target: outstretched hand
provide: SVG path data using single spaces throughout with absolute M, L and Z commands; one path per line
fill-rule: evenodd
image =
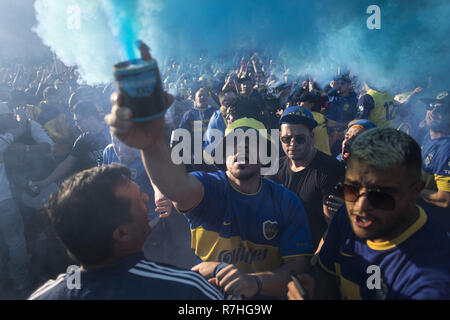
M 123 104 L 123 100 L 118 92 L 114 92 L 111 97 L 112 108 L 111 113 L 106 115 L 104 119 L 107 125 L 109 125 L 111 131 L 117 138 L 128 146 L 143 150 L 147 149 L 154 145 L 161 137 L 163 133 L 164 123 L 164 117 L 160 117 L 144 122 L 134 122 L 132 119 L 133 115 L 131 109 L 124 105 Z M 166 93 L 166 99 L 168 98 Z
M 106 123 L 110 126 L 111 132 L 122 142 L 131 147 L 137 148 L 142 150 L 147 149 L 154 145 L 161 137 L 163 133 L 164 123 L 164 118 L 163 116 L 144 122 L 134 122 L 132 119 L 133 115 L 131 109 L 127 106 L 123 104 L 124 99 L 119 92 L 114 92 L 111 96 L 112 109 L 110 114 L 107 114 L 104 119 Z M 152 58 L 149 51 L 149 47 L 144 42 L 140 41 L 139 44 L 139 49 L 143 60 L 150 61 Z M 166 105 L 169 106 L 173 103 L 174 99 L 171 95 L 165 92 Z

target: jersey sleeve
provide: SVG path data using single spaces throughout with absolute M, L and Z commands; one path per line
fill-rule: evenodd
M 415 300 L 435 300 L 450 299 L 450 277 L 447 271 L 445 270 L 449 270 L 450 265 L 448 263 L 442 265 L 439 271 L 434 268 L 430 268 L 424 269 L 421 273 L 417 274 L 415 279 L 411 279 L 411 283 L 414 285 L 409 286 L 409 291 L 404 292 L 404 296 L 408 299 Z
M 185 113 L 182 118 L 179 125 L 179 128 L 181 128 L 189 130 L 189 126 L 188 122 L 190 121 L 190 113 L 189 111 Z
M 339 250 L 342 239 L 342 233 L 350 227 L 346 211 L 344 206 L 342 206 L 335 215 L 332 220 L 328 229 L 328 231 L 322 247 L 319 254 L 319 265 L 324 271 L 333 275 L 336 275 L 336 271 L 334 266 L 337 259 L 339 255 Z
M 218 183 L 215 177 L 204 172 L 198 171 L 189 173 L 198 179 L 203 185 L 204 189 L 204 194 L 202 200 L 195 206 L 186 212 L 182 212 L 186 217 L 192 226 L 195 227 L 201 225 L 203 221 L 204 215 L 209 212 L 212 213 L 217 211 L 216 209 L 218 205 L 220 206 L 219 200 L 222 188 L 222 184 Z
M 287 213 L 280 231 L 280 253 L 283 258 L 287 258 L 304 255 L 313 255 L 313 248 L 308 221 L 305 209 L 300 199 L 294 194 L 289 191 L 285 197 L 286 199 L 282 203 L 282 212 Z
M 434 173 L 434 177 L 438 189 L 443 191 L 450 192 L 450 146 L 447 148 L 443 148 L 442 152 L 440 152 L 437 161 L 436 166 L 436 170 Z
M 112 144 L 110 144 L 104 149 L 102 159 L 102 165 L 104 166 L 109 164 L 114 163 L 112 153 L 113 155 L 114 151 Z
M 369 116 L 371 110 L 375 108 L 375 102 L 373 98 L 369 94 L 365 94 L 358 100 L 357 107 L 357 111 L 356 118 L 361 119 L 367 119 Z

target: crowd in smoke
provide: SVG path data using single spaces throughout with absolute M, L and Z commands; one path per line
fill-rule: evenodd
M 6 109 L 1 112 L 8 115 L 8 120 L 1 123 L 1 134 L 12 133 L 17 135 L 5 158 L 6 170 L 12 198 L 17 205 L 24 218 L 28 249 L 37 273 L 30 276 L 35 281 L 51 273 L 63 271 L 68 262 L 63 251 L 43 248 L 56 245 L 54 239 L 45 226 L 42 213 L 42 203 L 64 178 L 89 167 L 102 164 L 103 150 L 111 141 L 102 117 L 111 109 L 110 96 L 115 90 L 114 84 L 88 86 L 80 83 L 80 76 L 76 67 L 68 67 L 56 59 L 37 66 L 12 65 L 0 68 L 0 101 Z M 422 103 L 416 98 L 425 95 L 433 95 L 433 87 L 415 88 L 405 88 L 405 93 L 396 95 L 392 92 L 377 92 L 369 87 L 364 81 L 343 70 L 328 82 L 319 83 L 309 75 L 295 76 L 279 61 L 256 51 L 235 52 L 231 58 L 234 62 L 230 68 L 229 57 L 211 64 L 206 58 L 206 53 L 191 61 L 181 61 L 168 58 L 160 63 L 163 84 L 165 89 L 174 96 L 174 102 L 166 112 L 167 140 L 172 131 L 179 127 L 191 129 L 189 122 L 184 116 L 191 110 L 224 110 L 224 92 L 236 96 L 250 96 L 255 102 L 255 110 L 228 110 L 223 113 L 225 117 L 253 112 L 253 117 L 262 120 L 268 129 L 277 129 L 280 115 L 286 107 L 308 103 L 310 110 L 323 115 L 325 120 L 322 124 L 327 134 L 326 146 L 323 151 L 335 157 L 343 151 L 342 144 L 348 121 L 359 118 L 371 119 L 370 114 L 374 109 L 382 109 L 384 117 L 372 120 L 381 126 L 401 127 L 419 140 L 425 129 L 418 119 L 423 119 L 425 110 Z M 92 126 L 96 127 L 98 143 L 97 150 L 88 150 L 90 154 L 76 159 L 67 168 L 68 158 L 72 153 L 77 140 L 88 130 L 94 130 Z M 332 115 L 330 108 L 334 103 L 336 108 L 350 109 L 348 116 L 338 119 L 342 111 Z M 384 97 L 368 103 L 364 98 L 369 90 Z M 204 164 L 188 166 L 189 170 L 211 169 Z M 210 116 L 202 121 L 202 132 L 206 131 Z M 94 116 L 90 127 L 84 123 L 89 116 Z M 205 92 L 206 100 L 201 102 L 199 91 Z M 39 128 L 40 135 L 32 132 L 34 127 Z M 393 109 L 386 113 L 386 107 Z M 37 246 L 36 238 L 41 240 Z

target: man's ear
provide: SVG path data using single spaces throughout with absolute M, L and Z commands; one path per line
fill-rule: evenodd
M 425 186 L 425 183 L 421 178 L 420 181 L 416 183 L 413 187 L 413 191 L 418 194 L 423 190 Z
M 128 226 L 127 224 L 123 224 L 119 226 L 113 231 L 113 241 L 116 243 L 124 243 L 129 241 L 132 239 L 131 235 L 131 231 Z

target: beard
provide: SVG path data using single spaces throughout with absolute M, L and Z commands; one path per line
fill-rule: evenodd
M 252 168 L 245 168 L 248 170 L 242 170 L 231 168 L 231 170 L 228 170 L 233 177 L 242 181 L 246 181 L 251 179 L 252 178 L 256 175 L 257 175 L 260 169 L 259 167 L 255 167 L 254 169 Z

